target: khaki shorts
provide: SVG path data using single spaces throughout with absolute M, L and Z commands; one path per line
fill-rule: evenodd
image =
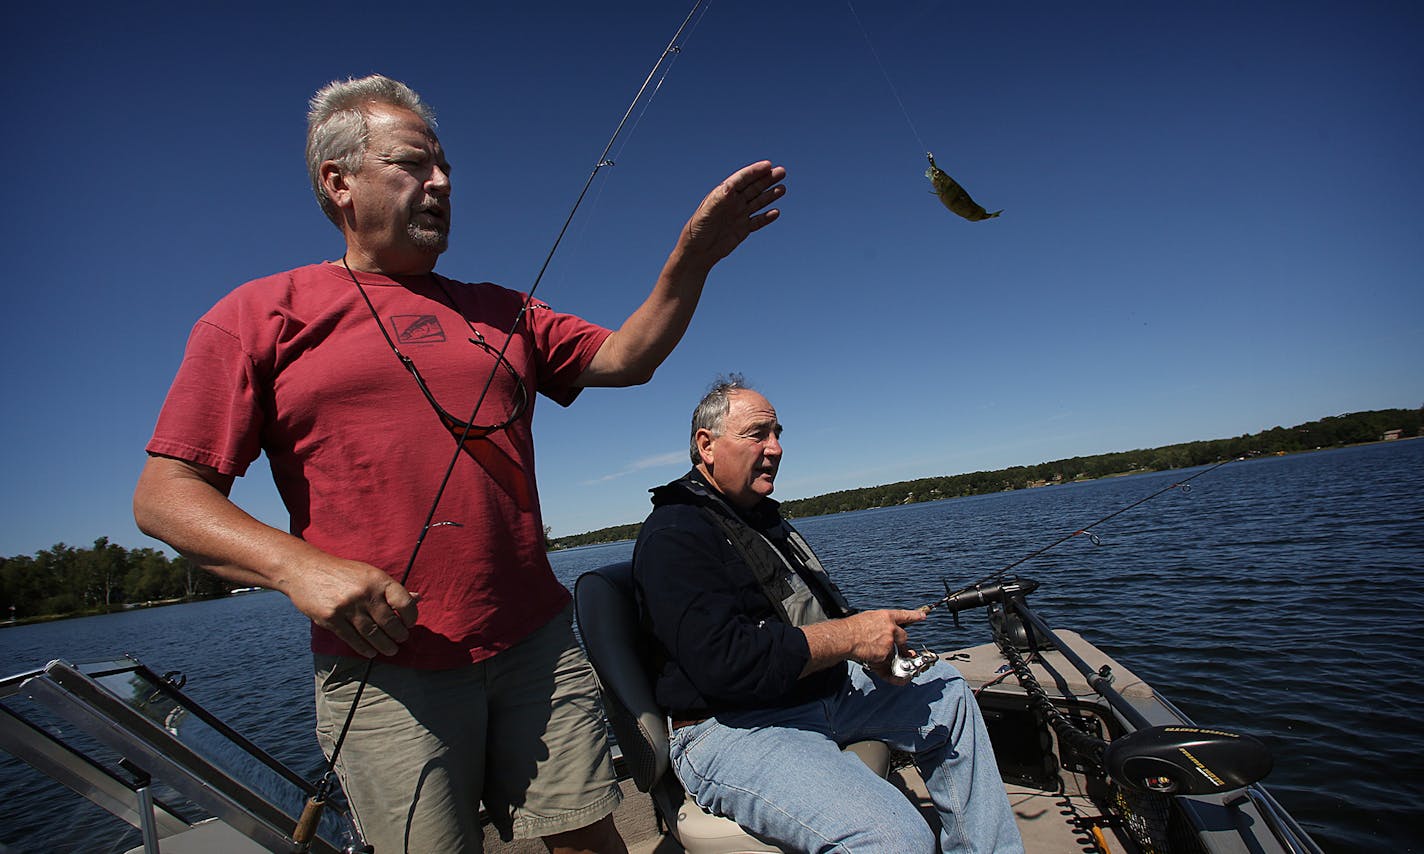
M 363 836 L 379 852 L 479 852 L 483 844 L 478 805 L 483 801 L 502 838 L 534 838 L 579 829 L 609 815 L 621 800 L 612 765 L 600 699 L 591 669 L 571 630 L 572 608 L 568 608 L 524 641 L 484 662 L 450 670 L 418 670 L 376 662 L 338 760 L 337 772 Z M 366 666 L 365 659 L 316 655 L 317 738 L 329 758 Z

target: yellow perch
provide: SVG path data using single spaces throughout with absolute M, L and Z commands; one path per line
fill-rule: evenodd
M 924 175 L 931 180 L 935 193 L 946 207 L 954 213 L 970 221 L 978 221 L 999 216 L 1003 211 L 986 212 L 985 208 L 975 202 L 970 196 L 954 179 L 936 166 L 932 152 L 927 154 L 929 166 Z

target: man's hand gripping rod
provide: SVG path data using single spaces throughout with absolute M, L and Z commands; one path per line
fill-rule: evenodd
M 954 616 L 957 627 L 959 612 L 1005 601 L 1012 597 L 1033 592 L 1038 586 L 1038 582 L 1030 579 L 1010 579 L 1006 581 L 989 584 L 982 583 L 956 591 L 951 590 L 947 581 L 943 582 L 947 594 L 937 601 L 921 606 L 917 610 L 927 615 L 938 608 L 945 607 Z M 929 649 L 922 649 L 913 655 L 901 656 L 897 654 L 891 666 L 891 673 L 898 678 L 910 678 L 928 669 L 939 657 Z

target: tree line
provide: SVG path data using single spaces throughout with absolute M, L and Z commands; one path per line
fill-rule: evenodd
M 0 557 L 0 622 L 8 619 L 23 620 L 39 617 L 104 613 L 143 604 L 206 598 L 228 594 L 227 583 L 183 558 L 171 558 L 155 548 L 126 549 L 101 537 L 89 548 L 77 548 L 61 543 L 30 556 Z
M 1420 437 L 1423 408 L 1379 410 L 1338 415 L 1286 428 L 1278 426 L 1261 432 L 1230 438 L 1189 442 L 1154 448 L 1070 458 L 1026 466 L 935 477 L 839 491 L 803 499 L 788 500 L 781 504 L 782 513 L 792 519 L 1094 479 L 1118 475 L 1186 468 L 1243 456 L 1291 453 L 1379 441 L 1396 430 L 1400 439 Z M 557 549 L 636 538 L 640 525 L 635 523 L 549 540 L 551 548 Z

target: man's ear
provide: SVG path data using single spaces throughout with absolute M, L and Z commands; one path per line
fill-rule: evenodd
M 335 160 L 327 160 L 320 165 L 318 173 L 321 185 L 334 206 L 340 210 L 350 205 L 350 188 L 347 174 Z
M 695 444 L 703 463 L 707 465 L 712 465 L 714 461 L 713 458 L 712 445 L 714 437 L 711 430 L 704 428 L 699 428 L 695 435 Z

